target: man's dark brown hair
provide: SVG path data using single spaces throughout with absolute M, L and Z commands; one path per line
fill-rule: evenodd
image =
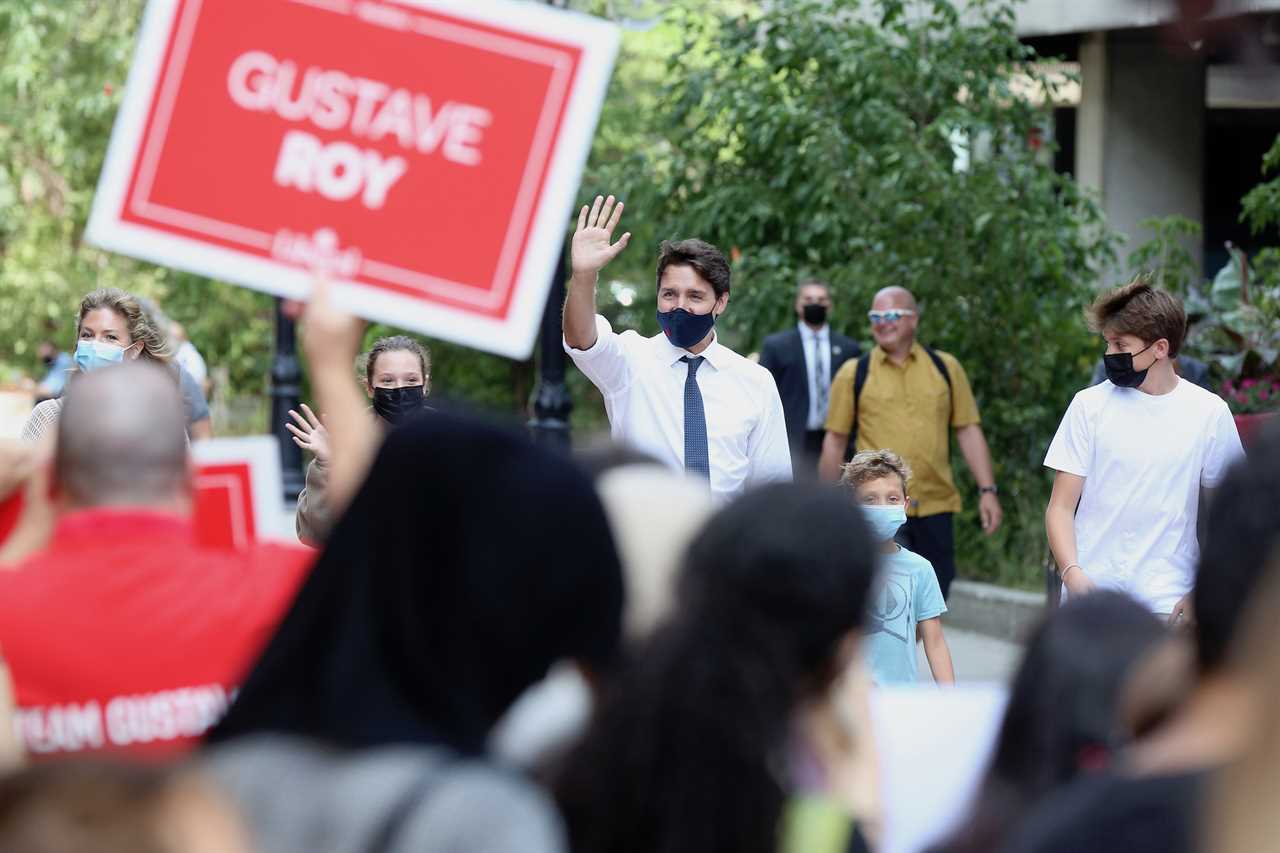
M 1168 341 L 1170 358 L 1176 357 L 1186 334 L 1187 320 L 1181 300 L 1172 294 L 1152 286 L 1149 273 L 1136 277 L 1126 285 L 1103 293 L 1085 311 L 1086 320 L 1091 330 L 1098 333 L 1127 334 L 1137 337 L 1145 344 L 1150 344 L 1162 338 Z
M 714 246 L 695 237 L 675 242 L 663 241 L 660 246 L 657 264 L 656 282 L 659 286 L 664 272 L 668 266 L 688 266 L 711 285 L 717 299 L 730 291 L 730 267 L 724 255 Z

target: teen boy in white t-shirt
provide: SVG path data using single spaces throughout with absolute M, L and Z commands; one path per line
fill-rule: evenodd
M 1196 529 L 1202 490 L 1215 488 L 1232 462 L 1243 454 L 1235 423 L 1223 399 L 1177 376 L 1172 365 L 1185 336 L 1186 317 L 1180 300 L 1140 279 L 1100 296 L 1087 312 L 1090 327 L 1105 338 L 1108 381 L 1076 393 L 1050 446 L 1044 464 L 1057 472 L 1045 518 L 1048 538 L 1067 595 L 1082 595 L 1099 586 L 1129 593 L 1172 624 L 1191 620 L 1190 597 L 1199 551 Z

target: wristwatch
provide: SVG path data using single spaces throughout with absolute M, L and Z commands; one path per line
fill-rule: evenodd
M 998 494 L 998 486 L 994 484 L 980 487 L 978 490 L 980 495 L 989 493 L 994 495 Z

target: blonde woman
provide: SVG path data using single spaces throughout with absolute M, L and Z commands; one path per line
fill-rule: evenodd
M 134 296 L 118 288 L 100 288 L 86 295 L 80 304 L 77 322 L 77 342 L 74 357 L 77 372 L 86 373 L 99 368 L 126 361 L 145 359 L 165 365 L 170 365 L 172 355 L 166 335 L 157 328 Z M 36 443 L 55 432 L 63 401 L 61 397 L 38 403 L 25 423 L 21 435 L 24 441 Z

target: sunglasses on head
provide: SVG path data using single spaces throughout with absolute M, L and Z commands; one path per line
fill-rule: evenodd
M 915 311 L 910 309 L 893 309 L 880 312 L 874 311 L 870 311 L 868 315 L 870 322 L 874 325 L 894 323 L 906 316 L 915 314 Z

